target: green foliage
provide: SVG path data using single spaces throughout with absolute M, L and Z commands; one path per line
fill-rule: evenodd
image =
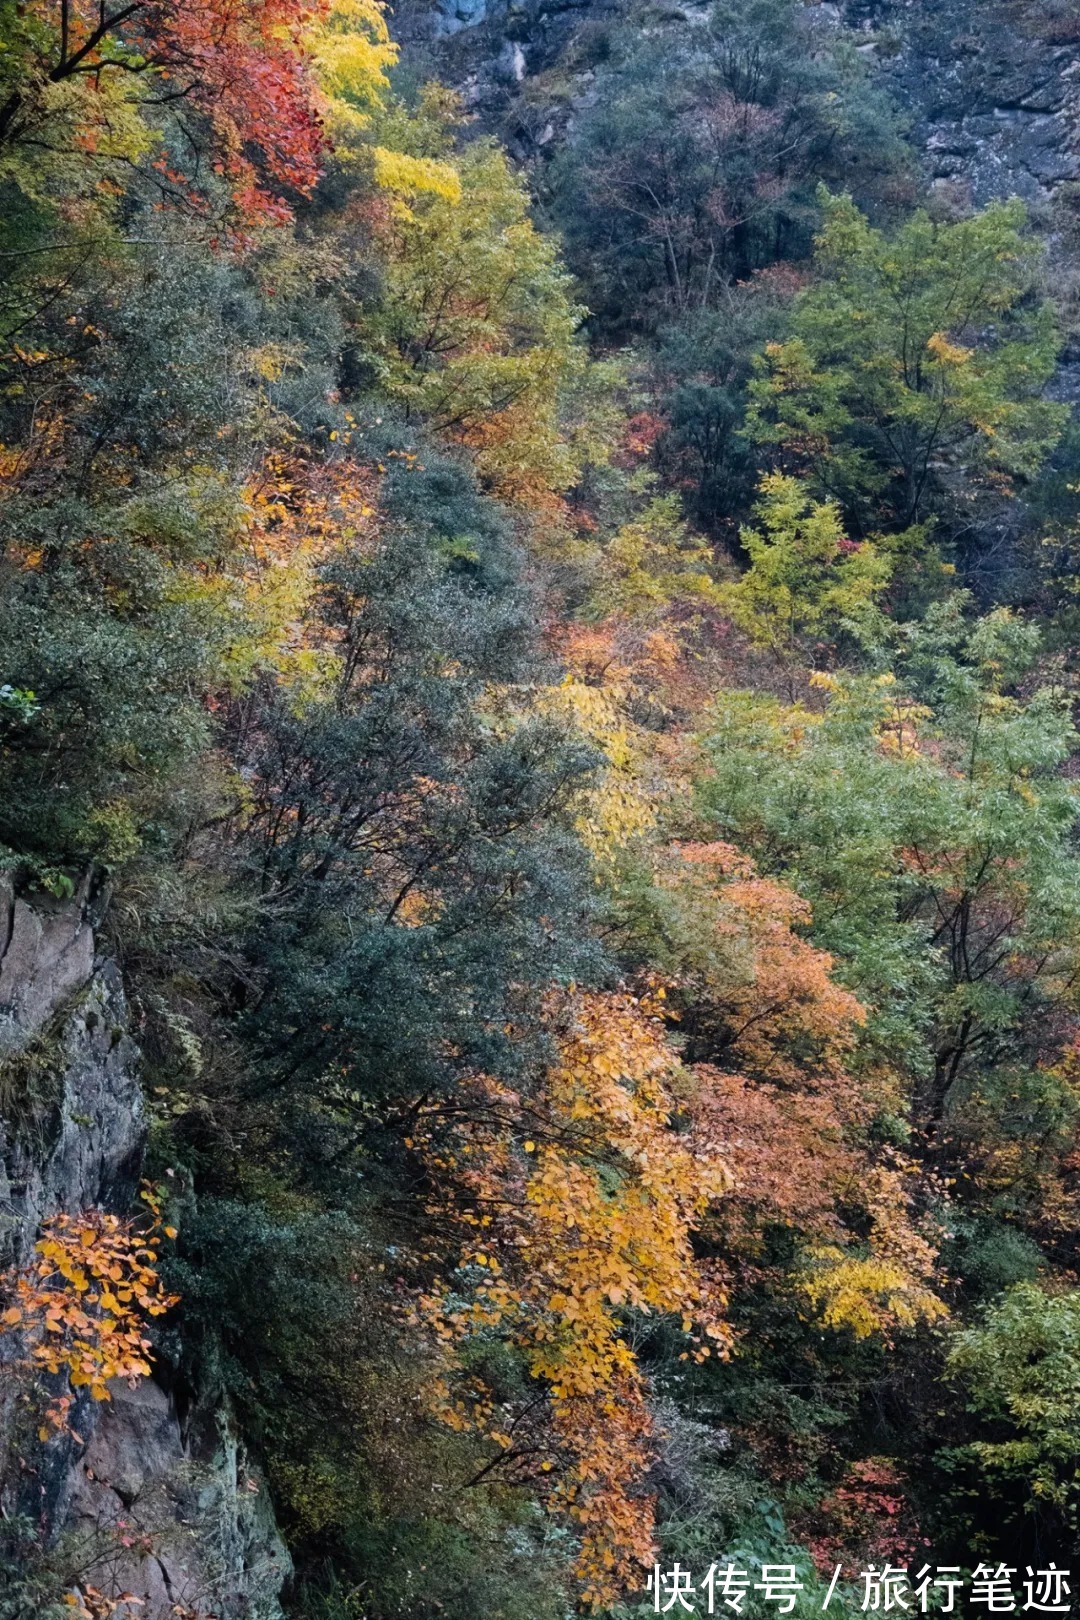
M 589 1476 L 657 1450 L 649 1475 L 621 1481 L 617 1531 L 645 1557 L 654 1490 L 662 1560 L 795 1563 L 817 1607 L 827 1553 L 890 1562 L 909 1502 L 957 1560 L 1005 1524 L 1014 1563 L 1042 1536 L 1074 1534 L 1079 1318 L 1071 1283 L 1080 1111 L 1080 866 L 1070 643 L 1075 455 L 1065 442 L 1015 529 L 1048 536 L 1023 580 L 1055 623 L 998 605 L 997 515 L 1049 462 L 1067 413 L 1045 397 L 1059 348 L 1053 312 L 1037 298 L 1042 253 L 1015 201 L 951 223 L 913 206 L 917 171 L 861 39 L 798 0 L 726 0 L 692 21 L 651 11 L 591 26 L 593 91 L 578 98 L 563 149 L 533 177 L 567 247 L 539 225 L 525 178 L 442 87 L 390 95 L 395 48 L 369 0 L 339 0 L 311 23 L 297 75 L 321 77 L 335 148 L 313 193 L 320 124 L 295 124 L 289 199 L 258 190 L 276 127 L 236 122 L 220 96 L 149 102 L 145 61 L 47 86 L 45 12 L 0 1 L 0 108 L 31 111 L 47 144 L 0 139 L 0 692 L 0 866 L 25 890 L 70 902 L 87 867 L 114 891 L 102 941 L 121 958 L 144 1059 L 155 1163 L 182 1191 L 181 1245 L 167 1280 L 184 1301 L 159 1348 L 200 1415 L 224 1401 L 265 1468 L 298 1571 L 287 1601 L 297 1620 L 563 1620 L 574 1606 L 575 1514 L 606 1499 Z M 595 990 L 596 1028 L 642 980 L 667 1014 L 642 1062 L 668 1065 L 654 1138 L 739 1170 L 694 1237 L 703 1277 L 722 1278 L 732 1359 L 687 1360 L 687 1325 L 625 1310 L 597 1281 L 626 1187 L 642 1186 L 628 1231 L 654 1237 L 660 1161 L 607 1140 L 639 1042 L 582 1069 L 568 1117 L 545 1111 L 564 989 Z M 529 1305 L 548 1376 L 531 1379 L 514 1310 L 463 1336 L 453 1398 L 432 1400 L 447 1365 L 427 1329 L 545 1269 L 535 1232 L 572 1259 L 642 1402 L 590 1403 L 590 1364 L 551 1337 L 569 1310 L 539 1289 Z M 11 1520 L 0 1535 L 0 1616 L 50 1615 L 75 1564 Z M 62 1058 L 51 1029 L 0 1065 L 5 1131 L 50 1128 Z M 586 1234 L 572 1180 L 528 1222 L 540 1164 L 578 1169 L 597 1189 Z M 206 11 L 266 27 L 257 52 L 293 48 L 272 7 Z M 950 595 L 932 540 L 965 563 L 982 596 Z M 916 1279 L 918 1309 L 872 1309 L 896 1279 Z M 559 87 L 540 72 L 513 105 L 529 118 Z M 178 174 L 225 134 L 220 173 Z M 651 1599 L 626 1591 L 616 1617 L 651 1613 Z M 612 1105 L 586 1129 L 600 1080 Z
M 757 480 L 757 450 L 743 432 L 754 359 L 767 341 L 782 335 L 799 278 L 779 268 L 727 288 L 714 309 L 693 310 L 660 330 L 649 364 L 649 382 L 662 409 L 664 429 L 656 448 L 656 462 L 665 479 L 687 490 L 687 504 L 694 517 L 710 529 L 749 509 Z
M 67 1620 L 72 1610 L 64 1600 L 73 1580 L 93 1573 L 95 1558 L 85 1549 L 74 1550 L 67 1543 L 46 1551 L 42 1548 L 33 1519 L 25 1515 L 6 1515 L 0 1531 L 0 1620 Z
M 710 530 L 746 513 L 757 479 L 759 453 L 742 432 L 754 354 L 780 335 L 820 218 L 817 183 L 844 184 L 875 214 L 904 196 L 909 163 L 896 116 L 846 33 L 797 0 L 733 0 L 715 5 L 694 29 L 650 18 L 646 37 L 636 22 L 608 28 L 606 53 L 596 67 L 597 89 L 544 177 L 551 208 L 590 309 L 590 328 L 604 341 L 645 338 L 644 361 L 654 408 L 663 426 L 654 458 L 665 479 L 683 492 L 692 518 Z
M 581 856 L 561 815 L 593 761 L 589 751 L 551 722 L 517 722 L 482 703 L 486 682 L 519 678 L 530 666 L 527 600 L 515 590 L 497 521 L 453 465 L 432 456 L 423 473 L 405 474 L 390 507 L 408 518 L 374 557 L 341 555 L 325 571 L 321 610 L 343 649 L 344 675 L 332 697 L 297 710 L 283 693 L 265 707 L 251 749 L 237 758 L 252 795 L 244 832 L 251 875 L 279 923 L 249 943 L 263 983 L 249 1022 L 251 1040 L 309 1118 L 313 1090 L 343 1127 L 367 1097 L 406 1096 L 449 1085 L 468 1063 L 498 1071 L 521 1066 L 530 1050 L 528 1005 L 549 981 L 587 974 L 593 947 L 569 920 L 586 918 L 591 900 L 580 882 Z M 474 558 L 447 556 L 435 542 L 470 533 Z
M 612 51 L 619 72 L 599 70 L 603 91 L 577 128 L 555 172 L 555 207 L 572 267 L 582 275 L 590 307 L 604 327 L 621 331 L 724 304 L 729 287 L 764 266 L 805 255 L 817 215 L 814 188 L 819 180 L 842 175 L 865 196 L 893 180 L 904 161 L 889 107 L 844 39 L 818 27 L 814 11 L 787 0 L 734 0 L 713 6 L 705 29 L 676 29 L 644 40 L 631 24 Z
M 300 1211 L 274 1215 L 256 1206 L 210 1200 L 185 1225 L 185 1257 L 169 1273 L 184 1296 L 186 1350 L 203 1388 L 227 1388 L 262 1451 L 279 1511 L 305 1566 L 289 1611 L 304 1620 L 344 1620 L 361 1614 L 381 1620 L 402 1616 L 431 1620 L 450 1602 L 465 1620 L 515 1620 L 524 1611 L 546 1620 L 558 1620 L 568 1609 L 562 1567 L 567 1549 L 534 1512 L 494 1481 L 467 1489 L 464 1483 L 484 1466 L 475 1440 L 432 1425 L 423 1400 L 424 1380 L 432 1375 L 423 1347 L 395 1321 L 393 1253 L 350 1220 Z
M 474 142 L 455 161 L 460 194 L 430 192 L 394 206 L 386 238 L 387 251 L 379 307 L 366 325 L 366 338 L 387 393 L 413 415 L 472 447 L 481 476 L 505 497 L 518 498 L 571 483 L 578 469 L 571 446 L 560 433 L 560 402 L 586 358 L 573 339 L 584 311 L 572 301 L 570 282 L 552 239 L 537 231 L 529 217 L 529 196 L 500 148 L 489 142 Z M 383 182 L 393 188 L 393 174 L 388 172 Z
M 1074 1290 L 1052 1293 L 1031 1282 L 1019 1282 L 987 1307 L 980 1324 L 962 1330 L 955 1338 L 948 1360 L 949 1371 L 966 1386 L 970 1408 L 997 1437 L 972 1441 L 967 1452 L 977 1460 L 985 1479 L 997 1495 L 1014 1499 L 1017 1491 L 1031 1498 L 1033 1510 L 1043 1503 L 1059 1508 L 1074 1524 L 1078 1500 L 1075 1437 L 1080 1414 L 1080 1295 Z
M 14 688 L 6 682 L 0 689 L 0 712 L 9 726 L 26 725 L 36 714 L 39 708 L 33 692 Z
M 955 1211 L 950 1217 L 952 1230 L 947 1251 L 947 1263 L 971 1291 L 984 1299 L 989 1299 L 1018 1283 L 1034 1281 L 1043 1267 L 1043 1256 L 1035 1243 L 1023 1232 L 999 1221 L 974 1218 Z
M 9 1133 L 17 1139 L 39 1141 L 46 1136 L 62 1096 L 62 1080 L 64 1052 L 63 1039 L 69 1010 L 65 1008 L 22 1046 L 0 1057 L 0 1116 L 5 1120 Z
M 5 780 L 0 816 L 0 841 L 21 855 L 77 864 L 95 856 L 116 865 L 138 848 L 141 836 L 132 817 L 150 823 L 170 779 L 208 740 L 206 716 L 196 694 L 209 683 L 231 627 L 215 622 L 205 604 L 184 599 L 181 583 L 192 571 L 218 563 L 225 542 L 204 497 L 216 474 L 210 467 L 192 477 L 190 463 L 210 449 L 235 406 L 208 363 L 223 334 L 210 312 L 222 285 L 213 265 L 171 279 L 165 297 L 161 259 L 153 254 L 138 273 L 119 279 L 114 293 L 85 289 L 83 321 L 93 325 L 95 339 L 42 356 L 31 377 L 16 356 L 9 359 L 4 404 L 6 432 L 17 438 L 34 412 L 43 443 L 28 446 L 38 476 L 4 503 L 0 656 L 10 688 L 34 695 L 0 720 Z M 67 428 L 65 453 L 50 455 L 50 440 Z M 53 318 L 61 333 L 66 316 L 63 304 Z M 150 486 L 160 481 L 169 487 L 164 497 Z
M 821 490 L 838 498 L 863 529 L 886 522 L 903 529 L 943 510 L 959 512 L 972 489 L 1007 491 L 1035 472 L 1062 432 L 1068 409 L 1043 398 L 1059 344 L 1053 309 L 1030 295 L 1042 248 L 1024 229 L 1027 215 L 1019 201 L 991 205 L 978 215 L 953 223 L 937 222 L 920 210 L 892 233 L 874 229 L 850 198 L 821 191 L 825 220 L 816 243 L 815 280 L 797 301 L 786 341 L 768 345 L 753 387 L 749 430 L 761 443 L 774 445 L 813 474 Z
M 688 530 L 677 494 L 654 497 L 608 539 L 598 560 L 590 607 L 599 618 L 614 614 L 631 618 L 646 618 L 680 600 L 717 601 L 710 549 Z
M 1025 1056 L 1054 1057 L 1043 1045 L 1031 1008 L 1067 998 L 1080 941 L 1080 869 L 1071 845 L 1078 812 L 1075 785 L 1059 774 L 1075 735 L 1062 695 L 1046 688 L 1023 700 L 1000 689 L 1032 657 L 1029 631 L 1001 609 L 968 630 L 953 603 L 905 636 L 906 689 L 891 677 L 828 678 L 829 700 L 823 714 L 744 694 L 723 695 L 704 743 L 709 767 L 699 789 L 702 809 L 718 832 L 737 839 L 767 871 L 782 872 L 814 907 L 813 937 L 841 961 L 848 981 L 872 1006 L 871 1027 L 894 1062 L 900 1057 L 916 1076 L 925 1068 L 925 1036 L 932 1029 L 932 1073 L 919 1082 L 925 1109 L 935 1118 L 973 1067 L 981 1074 Z
M 844 536 L 840 510 L 834 501 L 815 502 L 796 479 L 777 474 L 764 477 L 756 510 L 762 529 L 742 528 L 740 538 L 750 564 L 738 581 L 725 590 L 723 600 L 736 624 L 783 663 L 815 657 L 808 643 L 819 647 L 842 632 L 858 641 L 873 640 L 881 620 L 875 602 L 889 580 L 890 561 L 872 542 L 853 543 Z
M 490 438 L 494 458 L 542 445 L 523 482 L 562 479 L 557 419 L 575 317 L 553 246 L 528 224 L 525 193 L 498 151 L 474 146 L 461 162 L 471 212 L 418 221 L 439 193 L 428 190 L 396 224 L 429 243 L 433 296 L 453 292 L 450 349 L 434 351 L 422 402 L 390 378 L 376 394 L 358 356 L 375 352 L 409 301 L 389 256 L 379 307 L 363 307 L 341 246 L 349 231 L 328 203 L 317 241 L 286 235 L 247 252 L 215 255 L 176 218 L 128 255 L 111 252 L 46 300 L 3 371 L 0 838 L 15 875 L 64 892 L 87 862 L 112 869 L 112 914 L 156 1087 L 154 1149 L 164 1165 L 252 1198 L 185 1222 L 185 1337 L 168 1340 L 205 1392 L 225 1387 L 262 1449 L 313 1612 L 335 1581 L 365 1590 L 366 1613 L 433 1615 L 449 1598 L 462 1614 L 561 1614 L 572 1545 L 553 1537 L 527 1493 L 498 1484 L 461 1494 L 486 1456 L 436 1426 L 422 1407 L 423 1358 L 397 1376 L 385 1359 L 401 1299 L 378 1278 L 391 1244 L 384 1225 L 375 1260 L 356 1220 L 378 1198 L 388 1222 L 404 1169 L 403 1116 L 431 1087 L 448 1094 L 470 1067 L 528 1078 L 548 1053 L 539 1007 L 552 982 L 595 975 L 594 898 L 570 813 L 595 759 L 581 739 L 530 713 L 532 692 L 558 674 L 536 645 L 537 605 L 508 516 L 481 492 L 468 464 L 441 452 L 418 416 L 454 439 L 461 424 L 438 412 L 435 383 L 469 403 L 469 434 L 482 434 L 501 410 L 524 412 Z M 415 1579 L 403 1595 L 396 1548 L 416 1553 Z M 6 1076 L 26 1104 L 31 1054 Z M 245 1137 L 242 1168 L 225 1143 Z M 523 254 L 536 272 L 517 285 Z

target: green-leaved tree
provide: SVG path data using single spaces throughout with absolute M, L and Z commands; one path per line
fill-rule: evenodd
M 1035 298 L 1032 287 L 1041 248 L 1024 233 L 1025 209 L 1016 198 L 958 222 L 939 222 L 919 210 L 892 235 L 873 228 L 848 196 L 821 195 L 826 217 L 816 244 L 815 279 L 797 302 L 788 340 L 768 345 L 751 388 L 750 432 L 760 443 L 778 446 L 786 463 L 810 473 L 822 491 L 836 497 L 863 527 L 909 527 L 948 509 L 963 510 L 981 490 L 1005 492 L 1036 471 L 1064 428 L 1068 407 L 1047 400 L 1043 393 L 1054 366 L 1059 338 L 1051 307 Z
M 743 527 L 740 537 L 751 564 L 739 580 L 725 589 L 725 604 L 737 624 L 760 646 L 767 648 L 782 664 L 816 662 L 815 650 L 842 631 L 857 634 L 875 620 L 875 600 L 889 579 L 890 559 L 870 542 L 854 542 L 845 535 L 841 512 L 835 500 L 815 501 L 800 480 L 781 474 L 767 474 L 761 483 L 761 497 L 756 509 L 762 528 Z

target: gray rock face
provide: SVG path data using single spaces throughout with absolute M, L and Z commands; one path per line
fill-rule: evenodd
M 88 879 L 73 902 L 50 904 L 44 901 L 32 906 L 14 895 L 10 883 L 0 877 L 0 1052 L 17 1049 L 48 1020 L 68 995 L 85 986 L 91 975 L 94 953 L 94 936 L 87 910 Z
M 474 27 L 485 20 L 487 13 L 487 0 L 440 0 L 435 15 L 435 29 L 436 37 L 446 37 L 469 27 Z
M 495 72 L 503 82 L 513 85 L 520 84 L 527 75 L 527 63 L 525 53 L 520 44 L 512 40 L 506 40 L 496 62 Z
M 847 27 L 855 35 L 855 45 L 910 117 L 912 142 L 923 154 L 930 187 L 968 206 L 1018 194 L 1033 205 L 1050 201 L 1063 186 L 1080 180 L 1080 22 L 1064 4 L 1052 18 L 1051 7 L 1006 0 L 807 0 L 808 8 L 821 28 Z M 522 51 L 531 78 L 561 63 L 571 63 L 581 28 L 617 17 L 624 0 L 434 0 L 402 0 L 395 13 L 395 30 L 410 50 L 435 37 L 424 67 L 466 91 L 468 105 L 486 128 L 497 129 L 521 160 L 535 158 L 546 119 L 535 122 L 524 107 L 518 133 L 514 95 L 524 76 L 517 69 L 517 52 Z M 667 25 L 696 27 L 708 12 L 702 0 L 664 1 Z M 583 98 L 586 92 L 582 74 L 573 73 Z
M 29 1259 L 42 1221 L 59 1212 L 73 1213 L 85 1208 L 125 1208 L 137 1186 L 145 1139 L 145 1106 L 137 1075 L 138 1050 L 127 1032 L 127 1008 L 116 963 L 103 962 L 72 1001 L 52 1042 L 25 1068 L 29 1084 L 41 1087 L 45 1095 L 29 1101 L 25 1120 L 0 1120 L 0 1262 L 21 1265 Z M 67 986 L 66 978 L 56 978 L 53 987 Z M 13 1064 L 17 1083 L 20 1069 Z
M 293 1565 L 277 1531 L 263 1477 L 253 1469 L 221 1413 L 211 1416 L 205 1441 L 185 1440 L 169 1397 L 148 1380 L 133 1389 L 118 1385 L 76 1470 L 67 1523 L 84 1544 L 105 1547 L 94 1583 L 114 1593 L 129 1592 L 141 1600 L 138 1615 L 163 1620 L 187 1609 L 226 1620 L 279 1620 L 278 1594 Z
M 394 32 L 413 65 L 458 89 L 480 128 L 497 133 L 514 157 L 525 162 L 535 157 L 542 142 L 537 138 L 550 122 L 554 137 L 565 124 L 564 108 L 554 112 L 523 105 L 520 89 L 566 59 L 583 27 L 617 15 L 624 0 L 401 0 L 395 8 Z M 687 19 L 699 13 L 703 0 L 688 0 Z
M 183 1432 L 172 1400 L 156 1382 L 115 1385 L 105 1404 L 81 1396 L 69 1414 L 71 1432 L 38 1441 L 31 1411 L 20 1398 L 26 1384 L 18 1369 L 25 1350 L 17 1333 L 0 1333 L 0 1514 L 28 1517 L 44 1541 L 77 1544 L 88 1582 L 107 1595 L 135 1594 L 139 1620 L 174 1620 L 184 1614 L 228 1620 L 280 1620 L 279 1592 L 291 1569 L 262 1477 L 246 1457 L 224 1407 L 209 1408 Z M 140 1177 L 147 1132 L 146 1111 L 121 977 L 116 962 L 96 958 L 87 884 L 66 904 L 31 904 L 0 884 L 0 1273 L 29 1262 L 43 1222 L 55 1215 L 93 1208 L 122 1212 L 130 1207 Z
M 897 101 L 913 116 L 912 139 L 924 155 L 931 182 L 962 184 L 975 206 L 1016 194 L 1033 203 L 1049 200 L 1063 184 L 1080 179 L 1080 155 L 1075 136 L 1076 76 L 1080 61 L 1080 27 L 1056 29 L 1040 22 L 1037 7 L 1019 7 L 1008 0 L 951 0 L 945 5 L 928 0 L 849 0 L 844 20 L 868 33 L 874 46 L 874 60 Z

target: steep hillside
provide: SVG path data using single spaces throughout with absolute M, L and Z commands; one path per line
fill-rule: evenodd
M 373 0 L 146 0 L 111 14 L 86 0 L 0 3 L 0 1620 L 559 1620 L 732 1609 L 749 1620 L 890 1608 L 984 1613 L 990 1594 L 1062 1613 L 1061 1573 L 1080 1552 L 1076 1435 L 1080 1412 L 1080 616 L 1079 25 L 1057 0 L 805 4 L 800 0 L 407 0 L 392 16 Z

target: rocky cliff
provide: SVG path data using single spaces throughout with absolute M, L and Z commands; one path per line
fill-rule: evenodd
M 910 133 L 932 187 L 952 188 L 976 205 L 1015 194 L 1040 208 L 1080 181 L 1080 147 L 1075 136 L 1080 115 L 1080 15 L 1064 0 L 956 0 L 946 7 L 929 0 L 828 0 L 813 6 L 824 26 L 851 29 L 857 50 L 870 60 L 910 120 Z M 484 126 L 496 128 L 527 159 L 555 142 L 575 109 L 596 94 L 605 28 L 630 8 L 614 0 L 418 0 L 408 0 L 397 21 L 414 66 L 435 71 L 458 86 Z M 637 8 L 638 26 L 655 32 L 660 50 L 667 29 L 701 27 L 709 8 L 692 0 L 664 0 Z
M 1080 153 L 1076 140 L 1078 72 L 1080 68 L 1080 22 L 1072 8 L 994 0 L 960 0 L 946 8 L 918 0 L 857 0 L 846 9 L 843 20 L 867 35 L 866 46 L 897 101 L 911 114 L 911 137 L 933 186 L 960 185 L 974 205 L 1017 194 L 1038 208 L 1080 178 Z
M 290 1559 L 276 1531 L 265 1485 L 239 1440 L 223 1403 L 205 1400 L 184 1411 L 169 1390 L 166 1364 L 135 1388 L 115 1384 L 108 1403 L 81 1397 L 70 1414 L 70 1431 L 40 1442 L 23 1396 L 18 1335 L 0 1336 L 0 1519 L 25 1525 L 38 1555 L 72 1593 L 132 1594 L 116 1614 L 158 1620 L 247 1617 L 251 1620 L 276 1620 Z M 147 1139 L 147 1114 L 121 977 L 116 963 L 95 953 L 95 925 L 102 901 L 86 883 L 72 901 L 27 900 L 0 884 L 0 1271 L 10 1272 L 28 1261 L 42 1224 L 57 1213 L 93 1209 L 126 1213 L 139 1182 Z

